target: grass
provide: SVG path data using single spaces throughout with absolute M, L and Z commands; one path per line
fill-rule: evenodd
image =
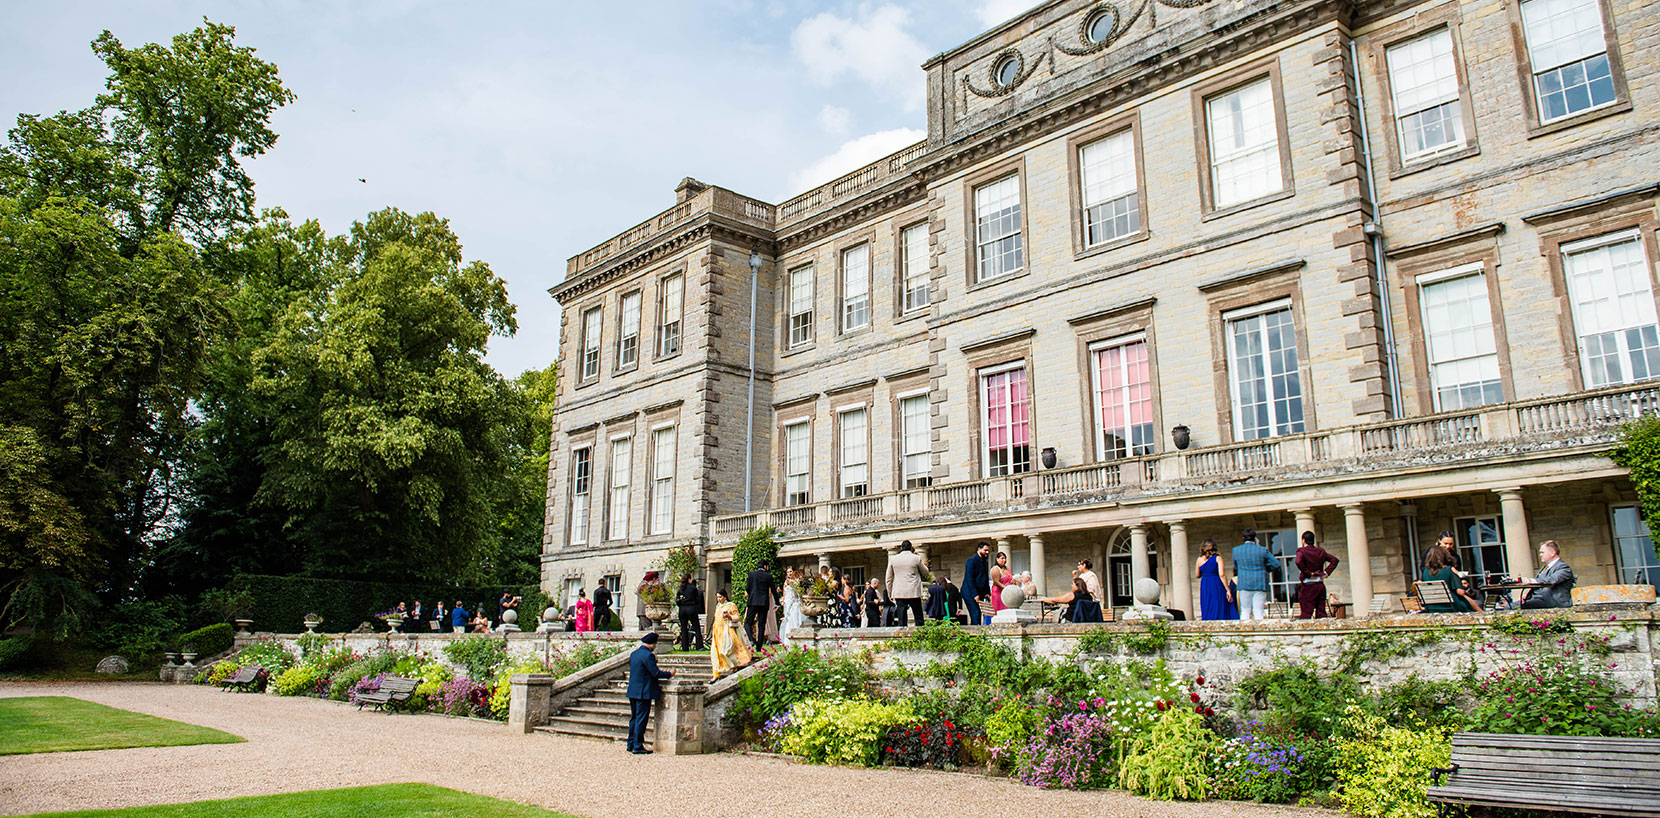
M 366 815 L 385 818 L 572 818 L 566 815 L 538 808 L 425 784 L 388 784 L 384 785 L 194 802 L 190 803 L 108 810 L 42 813 L 37 818 L 217 818 L 245 815 L 266 818 L 361 818 Z
M 69 697 L 43 697 L 0 698 L 0 755 L 7 755 L 123 748 L 243 742 L 243 738 L 217 730 L 114 708 Z

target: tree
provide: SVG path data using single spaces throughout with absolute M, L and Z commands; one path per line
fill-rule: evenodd
M 503 540 L 500 560 L 495 572 L 495 580 L 504 584 L 530 584 L 540 580 L 543 527 L 545 517 L 552 421 L 556 395 L 557 361 L 543 369 L 523 371 L 513 385 L 529 404 L 527 447 L 513 455 L 519 464 L 512 474 L 513 490 L 498 514 Z
M 528 448 L 530 402 L 482 360 L 488 338 L 517 330 L 504 283 L 482 262 L 463 263 L 460 243 L 443 218 L 386 209 L 353 226 L 350 239 L 337 249 L 326 293 L 316 304 L 303 300 L 291 304 L 267 343 L 253 352 L 252 394 L 276 407 L 271 430 L 274 440 L 257 500 L 284 510 L 288 529 L 302 547 L 304 570 L 311 575 L 356 578 L 475 580 L 488 578 L 504 538 L 493 517 L 513 489 L 514 452 Z
M 0 156 L 0 460 L 22 469 L 0 487 L 0 535 L 0 587 L 42 604 L 29 618 L 68 622 L 83 597 L 64 591 L 64 583 L 95 588 L 111 599 L 129 593 L 155 539 L 177 512 L 178 464 L 193 426 L 189 405 L 200 390 L 207 346 L 229 325 L 224 284 L 203 262 L 202 248 L 252 218 L 253 186 L 238 162 L 268 150 L 277 138 L 267 125 L 272 112 L 292 99 L 272 66 L 234 43 L 234 29 L 209 22 L 171 43 L 128 49 L 106 31 L 92 46 L 112 71 L 93 108 L 46 117 L 20 115 Z

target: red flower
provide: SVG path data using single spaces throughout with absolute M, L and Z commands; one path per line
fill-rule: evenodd
M 1202 676 L 1198 676 L 1195 681 L 1197 685 L 1201 685 L 1201 686 L 1205 684 L 1205 678 Z
M 1201 701 L 1200 696 L 1196 693 L 1190 693 L 1190 702 L 1197 703 Z

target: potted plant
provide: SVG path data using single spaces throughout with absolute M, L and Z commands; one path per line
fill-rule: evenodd
M 640 598 L 644 605 L 646 618 L 654 623 L 658 623 L 668 618 L 671 612 L 671 597 L 668 587 L 660 582 L 651 582 L 643 585 L 639 590 Z
M 180 646 L 180 653 L 183 663 L 187 665 L 194 661 L 197 655 L 197 646 L 192 643 L 187 643 Z
M 829 611 L 829 602 L 832 589 L 828 581 L 821 576 L 814 576 L 810 578 L 805 578 L 799 582 L 797 588 L 802 598 L 801 610 L 804 615 L 816 618 L 823 616 Z
M 375 618 L 383 621 L 390 630 L 396 631 L 402 624 L 404 620 L 404 614 L 393 608 L 373 615 Z
M 166 664 L 170 666 L 175 666 L 179 664 L 181 654 L 178 648 L 176 646 L 168 648 L 165 652 Z
M 303 618 L 303 624 L 308 633 L 316 633 L 323 620 L 321 616 L 315 613 L 306 613 Z

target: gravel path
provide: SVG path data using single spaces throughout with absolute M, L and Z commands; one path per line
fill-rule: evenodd
M 977 776 L 914 771 L 825 767 L 730 753 L 680 757 L 627 755 L 619 745 L 539 734 L 514 736 L 497 724 L 430 716 L 388 716 L 312 699 L 233 694 L 203 687 L 126 683 L 0 684 L 0 697 L 62 695 L 228 731 L 249 739 L 240 744 L 128 749 L 0 757 L 0 814 L 132 806 L 396 782 L 422 782 L 549 808 L 587 818 L 622 818 L 641 815 L 811 817 L 841 814 L 918 814 L 1166 817 L 1170 816 L 1338 816 L 1327 811 L 1226 802 L 1174 804 L 1142 800 L 1122 793 L 1046 791 Z

